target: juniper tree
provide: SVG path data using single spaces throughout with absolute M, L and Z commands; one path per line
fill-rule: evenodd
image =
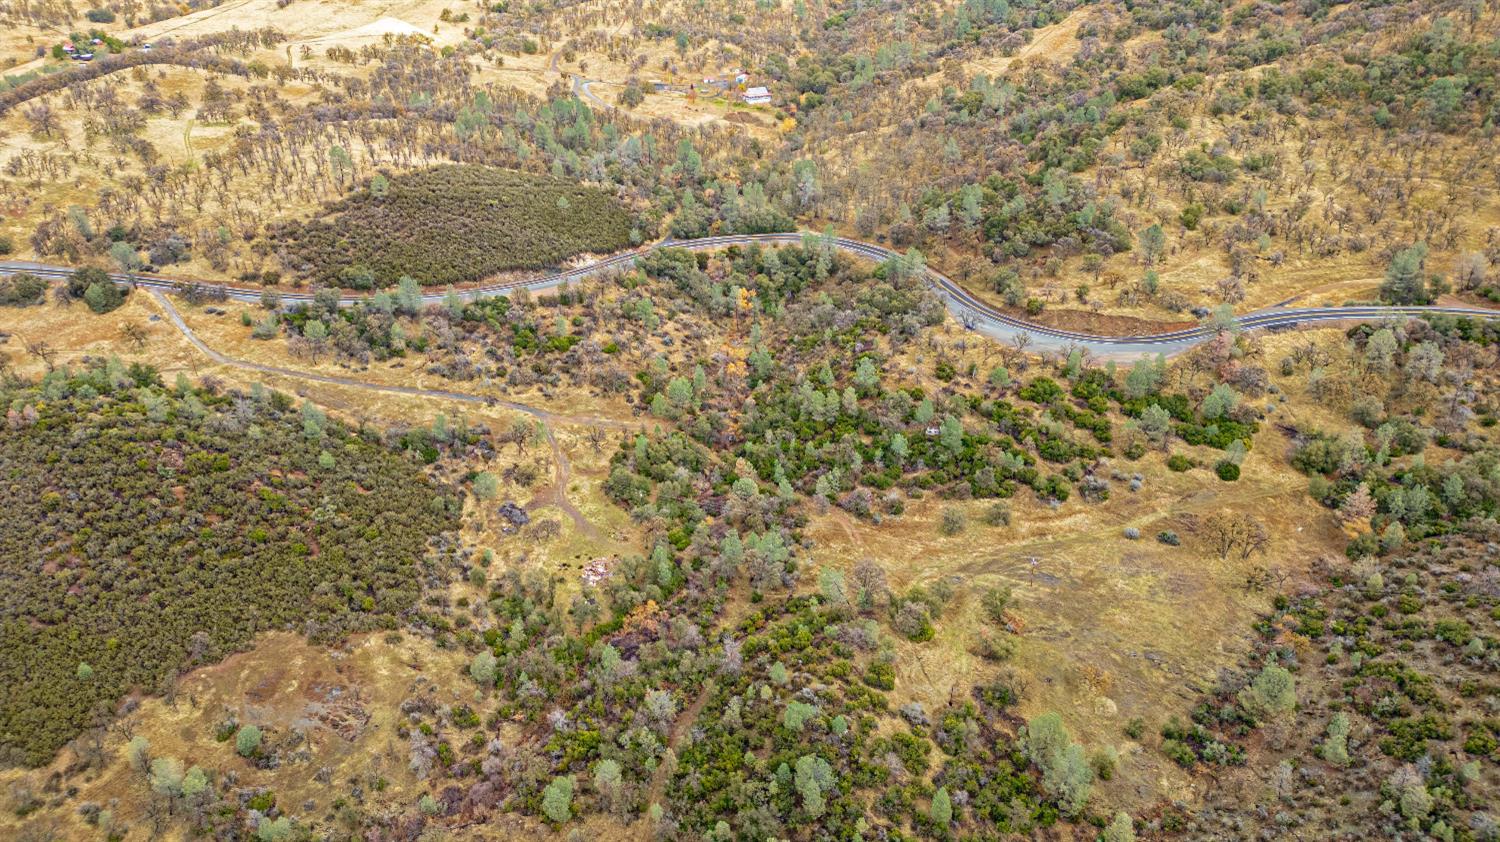
M 571 776 L 561 776 L 553 779 L 546 787 L 543 792 L 542 805 L 542 812 L 553 822 L 559 824 L 566 822 L 571 818 L 571 803 L 574 791 L 574 784 Z
M 1054 797 L 1065 813 L 1072 815 L 1080 811 L 1087 801 L 1091 792 L 1094 774 L 1086 759 L 1083 747 L 1073 742 L 1059 715 L 1054 712 L 1047 712 L 1028 721 L 1023 739 L 1023 751 L 1042 773 L 1044 790 Z
M 940 829 L 947 829 L 952 820 L 952 805 L 950 796 L 946 787 L 940 787 L 933 796 L 929 811 L 930 818 Z

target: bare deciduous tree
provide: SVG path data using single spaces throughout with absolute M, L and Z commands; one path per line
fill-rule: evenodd
M 1223 512 L 1208 516 L 1203 522 L 1202 533 L 1210 548 L 1222 559 L 1228 559 L 1232 554 L 1243 560 L 1248 559 L 1251 555 L 1265 551 L 1269 543 L 1270 535 L 1263 524 L 1246 514 Z

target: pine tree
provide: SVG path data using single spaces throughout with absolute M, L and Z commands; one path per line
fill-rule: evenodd
M 940 828 L 946 829 L 950 825 L 952 818 L 952 802 L 946 787 L 941 787 L 935 793 L 932 800 L 929 813 L 931 820 Z
M 1423 268 L 1428 251 L 1425 243 L 1417 243 L 1396 253 L 1387 268 L 1380 292 L 1382 299 L 1393 304 L 1402 305 L 1425 305 L 1432 301 L 1423 272 Z

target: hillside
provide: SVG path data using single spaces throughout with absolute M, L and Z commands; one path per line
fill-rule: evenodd
M 1500 16 L 1493 4 L 1175 0 L 356 2 L 197 0 L 187 5 L 0 3 L 0 503 L 0 837 L 27 840 L 778 840 L 1500 839 L 1500 553 L 1500 307 L 1500 215 L 1496 166 Z
M 82 64 L 15 86 L 3 121 L 7 132 L 26 141 L 9 156 L 9 241 L 14 254 L 107 260 L 116 242 L 127 241 L 148 263 L 168 254 L 183 272 L 257 278 L 267 271 L 298 275 L 305 264 L 277 246 L 275 221 L 294 224 L 375 175 L 419 169 L 447 157 L 584 180 L 614 194 L 637 214 L 638 238 L 826 226 L 916 249 L 993 301 L 1058 325 L 1122 326 L 1107 315 L 1172 323 L 1196 308 L 1376 299 L 1395 253 L 1416 243 L 1426 246 L 1419 264 L 1431 287 L 1402 298 L 1484 300 L 1495 293 L 1497 206 L 1493 187 L 1497 19 L 1492 11 L 1459 5 L 1261 4 L 1256 12 L 1214 4 L 936 3 L 901 9 L 816 4 L 746 13 L 711 7 L 691 18 L 668 3 L 641 11 L 605 2 L 538 10 L 446 11 L 430 37 L 413 8 L 411 29 L 392 28 L 391 15 L 338 33 L 298 36 L 301 10 L 225 11 L 225 20 L 259 27 L 215 34 L 203 20 L 182 28 L 170 50 L 139 51 L 152 28 L 119 32 L 121 72 Z M 738 90 L 759 81 L 775 89 L 772 106 L 743 107 Z M 138 106 L 106 119 L 79 110 L 119 101 Z M 619 246 L 620 234 L 600 230 L 585 247 Z M 384 20 L 386 34 L 372 41 L 359 34 Z M 68 77 L 103 72 L 97 81 L 67 86 Z M 407 261 L 438 261 L 430 248 Z M 383 285 L 405 272 L 380 272 Z

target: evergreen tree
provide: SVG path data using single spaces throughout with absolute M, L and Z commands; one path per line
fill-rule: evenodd
M 1387 268 L 1380 292 L 1382 300 L 1399 305 L 1423 305 L 1431 303 L 1431 297 L 1423 272 L 1423 268 L 1428 250 L 1425 244 L 1420 242 L 1396 253 Z
M 933 822 L 940 828 L 946 829 L 950 825 L 952 818 L 952 802 L 946 787 L 940 787 L 934 795 L 931 804 L 929 814 Z
M 561 776 L 553 779 L 544 790 L 542 802 L 542 811 L 552 822 L 560 824 L 568 821 L 571 817 L 571 803 L 574 791 L 574 784 L 571 776 Z

